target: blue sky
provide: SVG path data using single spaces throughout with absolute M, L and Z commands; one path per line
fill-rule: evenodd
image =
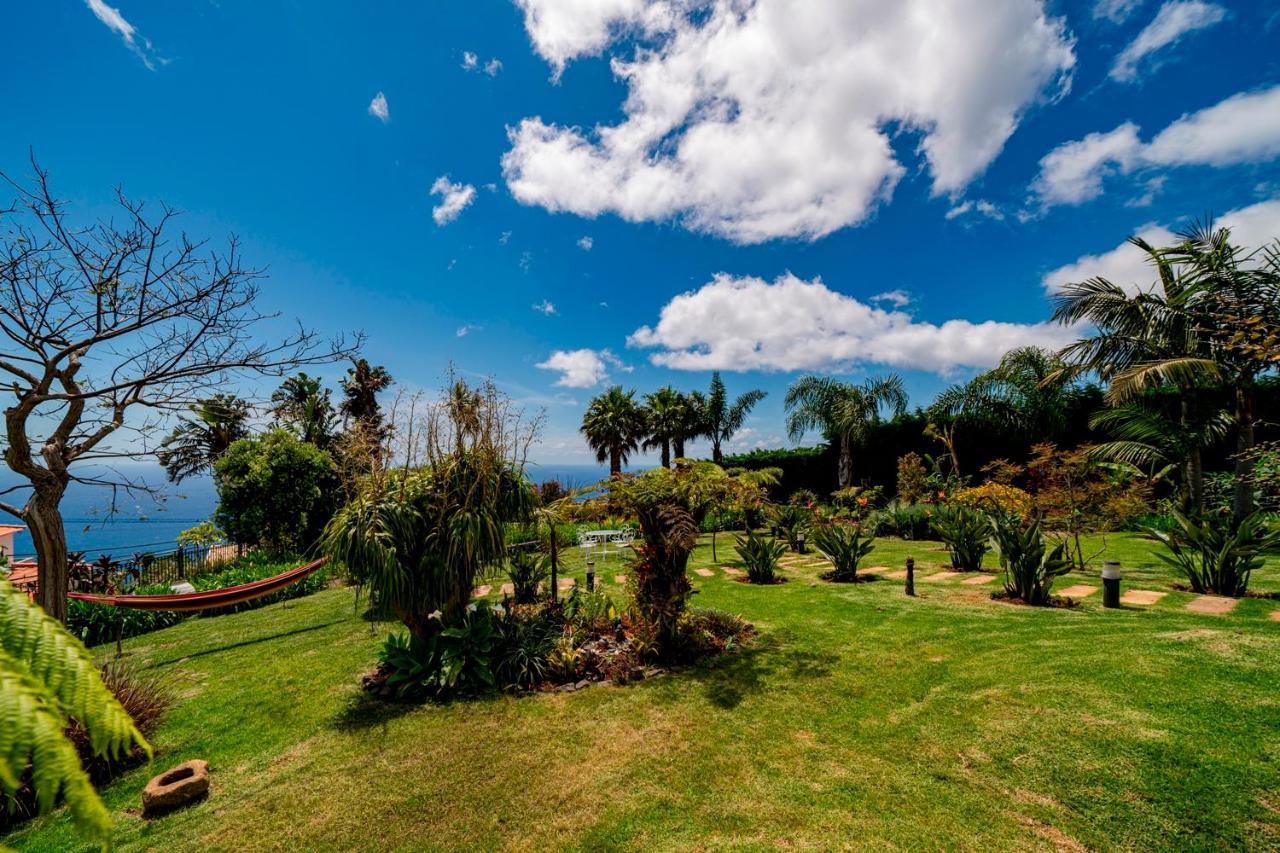
M 1069 332 L 1044 326 L 1054 283 L 1104 273 L 1138 285 L 1148 276 L 1120 246 L 1130 232 L 1161 236 L 1193 216 L 1224 213 L 1246 242 L 1280 237 L 1280 68 L 1275 60 L 1280 4 L 1153 0 L 1068 3 L 902 0 L 739 0 L 729 5 L 687 0 L 548 0 L 388 3 L 52 0 L 11 6 L 0 29 L 0 82 L 6 95 L 0 169 L 26 176 L 28 146 L 51 172 L 56 188 L 88 216 L 106 209 L 113 187 L 183 208 L 188 232 L 217 239 L 236 232 L 251 263 L 268 268 L 264 304 L 327 333 L 363 329 L 369 357 L 409 386 L 436 387 L 450 361 L 464 372 L 492 376 L 515 397 L 549 414 L 540 462 L 587 461 L 576 427 L 588 397 L 613 381 L 645 392 L 665 383 L 701 389 L 719 367 L 731 390 L 768 389 L 739 446 L 783 444 L 781 394 L 804 371 L 861 377 L 898 370 L 918 405 L 1021 343 L 1056 344 Z

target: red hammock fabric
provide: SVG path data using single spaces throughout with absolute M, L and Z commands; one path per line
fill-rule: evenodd
M 68 593 L 69 598 L 100 605 L 150 611 L 193 612 L 230 606 L 250 601 L 278 591 L 294 583 L 325 565 L 329 558 L 323 557 L 312 562 L 279 575 L 253 582 L 211 591 L 173 594 L 169 595 L 97 595 L 73 591 Z

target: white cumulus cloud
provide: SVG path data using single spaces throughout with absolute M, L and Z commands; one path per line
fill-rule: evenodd
M 384 123 L 388 122 L 390 117 L 388 102 L 383 92 L 379 91 L 370 102 L 368 106 L 368 111 L 369 115 L 374 116 Z
M 593 238 L 589 236 L 583 236 L 577 241 L 576 245 L 584 251 L 591 251 L 594 244 Z
M 532 306 L 533 310 L 537 311 L 547 316 L 555 315 L 557 312 L 555 305 L 548 300 L 544 299 Z
M 555 350 L 548 359 L 535 365 L 541 369 L 559 372 L 560 376 L 554 384 L 558 386 L 572 388 L 589 388 L 597 386 L 608 378 L 610 369 L 618 369 L 624 372 L 631 372 L 629 368 L 608 349 L 598 351 L 587 348 L 573 350 Z
M 1027 109 L 1068 86 L 1075 53 L 1063 21 L 1048 17 L 1041 0 L 953 0 L 944 4 L 922 0 L 747 0 L 708 4 L 663 0 L 519 0 L 533 47 L 556 68 L 638 34 L 642 41 L 629 55 L 613 57 L 612 72 L 629 88 L 620 123 L 584 129 L 527 117 L 509 130 L 511 146 L 502 162 L 511 193 L 523 203 L 590 217 L 612 212 L 630 221 L 678 221 L 691 229 L 750 244 L 777 238 L 817 239 L 838 229 L 864 222 L 908 170 L 895 156 L 890 139 L 897 130 L 916 131 L 935 194 L 955 195 L 984 171 L 1000 152 Z
M 1138 78 L 1138 66 L 1147 57 L 1177 42 L 1190 33 L 1212 26 L 1226 19 L 1226 9 L 1221 6 L 1199 0 L 1168 0 L 1161 7 L 1156 16 L 1117 56 L 1108 74 L 1112 79 L 1123 82 L 1130 82 Z
M 1085 281 L 1094 278 L 1104 278 L 1132 292 L 1150 289 L 1156 282 L 1157 274 L 1141 250 L 1126 241 L 1111 250 L 1098 254 L 1086 254 L 1071 263 L 1053 270 L 1043 277 L 1042 284 L 1050 294 L 1058 292 L 1067 284 Z M 1215 220 L 1217 225 L 1231 228 L 1231 242 L 1251 251 L 1280 239 L 1280 197 L 1229 211 Z M 1178 241 L 1170 227 L 1150 224 L 1139 229 L 1136 235 L 1157 247 L 1172 245 Z
M 695 291 L 676 296 L 662 309 L 657 325 L 638 328 L 628 339 L 628 346 L 657 349 L 650 359 L 655 365 L 684 370 L 777 370 L 839 370 L 861 365 L 881 365 L 902 369 L 917 369 L 945 375 L 962 368 L 987 368 L 997 363 L 1001 355 L 1016 346 L 1035 345 L 1058 348 L 1073 340 L 1074 331 L 1049 323 L 1028 324 L 956 319 L 937 324 L 920 321 L 904 311 L 868 304 L 828 288 L 819 278 L 808 282 L 788 273 L 772 282 L 753 277 L 741 278 L 722 273 Z
M 1193 165 L 1226 166 L 1270 160 L 1280 155 L 1280 85 L 1258 91 L 1238 93 L 1214 105 L 1179 118 L 1146 143 L 1141 141 L 1138 126 L 1129 121 L 1110 132 L 1090 134 L 1082 139 L 1064 143 L 1043 157 L 1031 191 L 1042 207 L 1085 202 L 1100 195 L 1107 176 L 1142 169 L 1157 169 Z
M 463 210 L 473 202 L 476 192 L 474 186 L 461 183 L 452 183 L 446 175 L 438 178 L 431 187 L 430 194 L 442 196 L 439 204 L 433 207 L 432 216 L 437 225 L 443 226 L 457 219 Z

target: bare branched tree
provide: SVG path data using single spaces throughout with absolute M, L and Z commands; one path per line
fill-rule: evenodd
M 6 340 L 0 351 L 0 386 L 13 395 L 5 410 L 4 461 L 23 481 L 0 494 L 28 493 L 26 500 L 0 501 L 0 508 L 28 524 L 38 557 L 38 601 L 51 616 L 66 621 L 67 543 L 59 506 L 70 483 L 78 482 L 131 490 L 148 487 L 112 472 L 111 460 L 149 455 L 147 436 L 170 412 L 181 411 L 247 374 L 284 375 L 301 366 L 350 357 L 362 340 L 324 340 L 300 325 L 280 339 L 265 344 L 255 337 L 255 325 L 275 317 L 256 308 L 262 271 L 244 266 L 234 237 L 219 251 L 174 230 L 178 211 L 162 204 L 154 213 L 117 190 L 115 217 L 77 225 L 51 190 L 47 174 L 33 159 L 34 180 L 26 185 L 0 174 L 17 193 L 13 205 L 0 212 L 0 329 Z

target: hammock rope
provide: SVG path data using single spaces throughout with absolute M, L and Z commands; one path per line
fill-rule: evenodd
M 98 595 L 73 591 L 68 593 L 68 598 L 99 605 L 147 611 L 183 612 L 196 612 L 226 607 L 251 601 L 279 591 L 295 583 L 324 566 L 329 561 L 326 556 L 307 564 L 275 576 L 257 581 L 210 591 L 161 595 Z

